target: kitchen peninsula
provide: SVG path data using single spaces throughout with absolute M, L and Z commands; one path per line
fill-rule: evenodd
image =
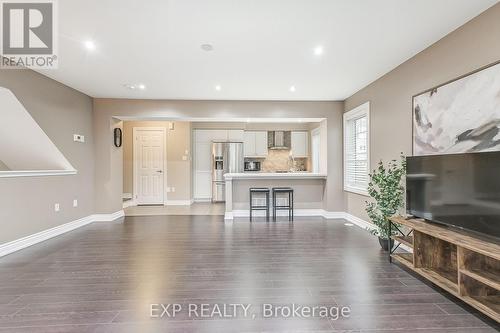
M 229 173 L 225 175 L 226 187 L 226 194 L 225 192 L 226 202 L 225 219 L 230 220 L 236 217 L 241 217 L 248 216 L 249 212 L 249 189 L 252 187 L 265 187 L 269 188 L 278 187 L 292 187 L 294 190 L 294 197 L 295 215 L 315 215 L 314 212 L 319 211 L 323 208 L 323 200 L 325 189 L 327 174 L 306 172 L 267 173 L 263 172 L 250 173 Z

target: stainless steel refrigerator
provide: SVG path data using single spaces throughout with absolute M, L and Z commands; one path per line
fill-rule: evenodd
M 212 144 L 212 202 L 225 202 L 225 182 L 224 175 L 227 173 L 239 173 L 243 172 L 244 167 L 243 144 L 242 142 L 230 142 L 214 141 Z

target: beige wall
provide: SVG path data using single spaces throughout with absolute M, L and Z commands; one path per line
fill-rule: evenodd
M 94 163 L 92 125 L 92 98 L 31 70 L 10 70 L 0 70 L 0 86 L 10 89 L 57 147 L 78 171 L 78 175 L 41 177 L 0 178 L 0 223 L 2 227 L 0 234 L 0 244 L 23 237 L 90 215 L 94 212 L 93 192 L 94 186 Z M 72 135 L 76 133 L 85 135 L 86 143 L 74 143 Z M 58 213 L 54 212 L 54 203 L 60 203 L 61 209 Z M 72 207 L 73 199 L 78 199 L 79 205 L 76 209 Z
M 266 188 L 292 186 L 294 189 L 294 209 L 321 209 L 323 208 L 325 180 L 321 179 L 255 179 L 251 180 L 239 179 L 233 179 L 233 185 L 232 189 L 233 193 L 233 210 L 249 210 L 249 188 L 254 187 L 268 187 Z
M 171 100 L 137 100 L 115 99 L 94 99 L 93 119 L 95 140 L 96 160 L 95 168 L 96 172 L 95 186 L 96 186 L 95 204 L 97 213 L 111 213 L 120 210 L 122 205 L 123 179 L 123 150 L 112 145 L 112 131 L 115 126 L 122 126 L 122 122 L 114 117 L 132 119 L 153 119 L 166 118 L 173 119 L 194 118 L 198 117 L 218 119 L 225 118 L 279 118 L 324 118 L 328 120 L 325 131 L 328 144 L 328 179 L 326 183 L 323 203 L 323 208 L 332 211 L 344 211 L 344 194 L 342 190 L 342 138 L 341 121 L 344 108 L 343 102 L 293 102 L 241 101 L 193 101 Z
M 162 127 L 166 128 L 167 138 L 167 145 L 166 149 L 167 159 L 167 169 L 166 174 L 168 187 L 175 187 L 175 192 L 171 192 L 167 194 L 168 200 L 191 200 L 191 194 L 191 126 L 189 122 L 146 121 L 125 121 L 123 124 L 123 193 L 128 193 L 133 194 L 133 127 Z M 169 126 L 170 122 L 174 124 L 174 129 L 170 131 Z M 187 156 L 188 160 L 183 160 L 183 156 Z
M 8 166 L 6 165 L 0 160 L 0 171 L 6 171 L 10 170 Z
M 438 85 L 494 62 L 500 60 L 500 5 L 496 5 L 487 11 L 392 71 L 346 100 L 345 107 L 346 112 L 367 101 L 371 102 L 371 125 L 370 129 L 371 151 L 371 168 L 380 160 L 386 161 L 397 157 L 402 152 L 407 155 L 411 154 L 412 146 L 412 96 Z M 363 208 L 366 197 L 349 193 L 346 202 L 346 208 L 349 213 L 362 218 L 368 220 Z

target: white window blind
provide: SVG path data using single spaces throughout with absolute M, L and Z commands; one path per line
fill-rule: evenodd
M 344 190 L 361 194 L 367 195 L 367 187 L 369 179 L 369 103 L 365 103 L 357 108 L 350 111 L 344 114 Z

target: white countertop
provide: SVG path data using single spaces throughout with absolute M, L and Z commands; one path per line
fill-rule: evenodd
M 254 172 L 247 172 L 243 173 L 228 173 L 224 175 L 226 180 L 241 179 L 326 179 L 328 175 L 319 173 L 305 172 L 300 172 L 278 173 Z

